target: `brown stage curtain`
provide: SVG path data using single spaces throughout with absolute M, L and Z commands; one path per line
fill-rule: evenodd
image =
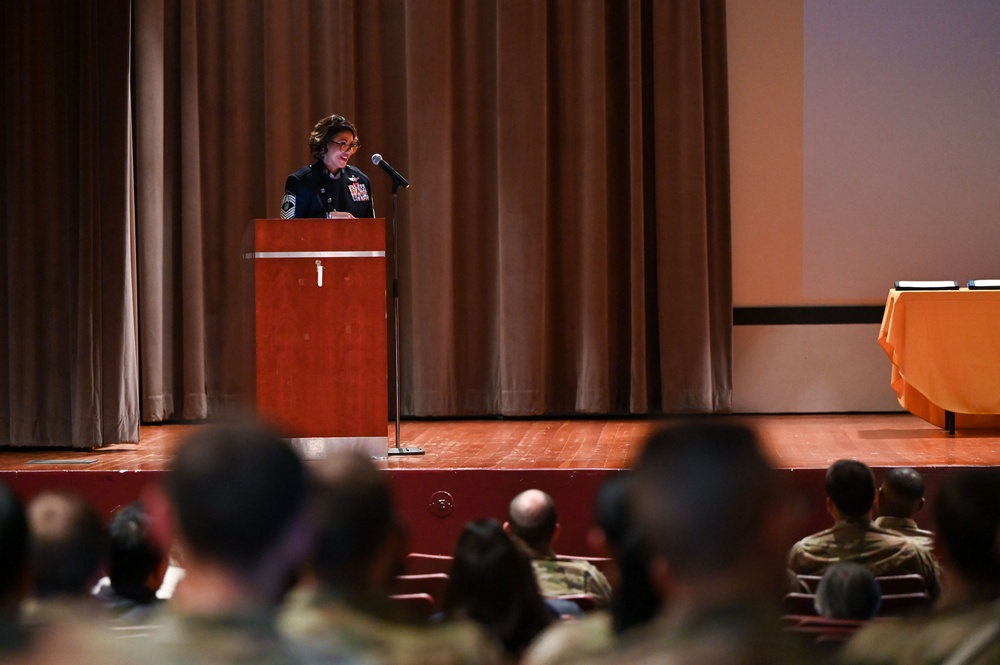
M 134 287 L 134 241 L 130 194 L 132 190 L 129 136 L 129 100 L 130 0 L 15 0 L 2 3 L 2 109 L 3 144 L 0 183 L 3 206 L 0 245 L 0 444 L 20 446 L 48 445 L 87 448 L 114 442 L 139 440 L 139 398 Z
M 731 286 L 724 0 L 312 0 L 135 0 L 135 121 L 143 419 L 208 417 L 239 405 L 239 244 L 245 227 L 253 218 L 277 216 L 285 175 L 310 160 L 305 140 L 316 119 L 336 111 L 356 121 L 363 147 L 352 161 L 372 176 L 378 216 L 392 217 L 389 181 L 368 159 L 378 151 L 414 184 L 398 194 L 403 415 L 425 416 L 598 414 L 727 411 L 731 400 Z

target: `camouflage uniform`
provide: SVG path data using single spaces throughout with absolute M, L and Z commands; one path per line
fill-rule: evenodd
M 604 610 L 595 610 L 579 620 L 556 622 L 540 634 L 528 648 L 521 661 L 521 665 L 554 665 L 576 663 L 582 658 L 607 653 L 612 649 L 616 641 L 611 613 Z
M 329 654 L 359 654 L 368 662 L 392 665 L 462 665 L 476 663 L 487 665 L 504 662 L 500 646 L 477 625 L 470 621 L 450 621 L 439 624 L 420 625 L 394 621 L 359 609 L 334 594 L 299 589 L 291 594 L 279 619 L 279 630 L 304 651 L 323 659 Z
M 942 611 L 928 616 L 875 622 L 860 630 L 845 646 L 842 652 L 842 662 L 853 665 L 914 664 L 927 665 L 943 663 L 963 648 L 971 649 L 959 662 L 963 665 L 983 665 L 1000 663 L 1000 600 L 990 603 L 979 603 L 966 608 Z
M 540 591 L 543 596 L 557 598 L 561 596 L 586 594 L 594 596 L 596 606 L 605 608 L 611 606 L 612 590 L 604 574 L 591 563 L 585 560 L 560 559 L 554 558 L 533 559 L 532 563 Z
M 876 575 L 887 575 L 916 573 L 924 577 L 930 598 L 936 598 L 940 591 L 938 564 L 930 551 L 897 533 L 876 527 L 867 520 L 838 520 L 833 527 L 804 538 L 791 547 L 788 557 L 788 568 L 797 575 L 820 575 L 831 564 L 841 561 L 850 561 L 865 565 Z
M 880 516 L 874 520 L 875 526 L 884 529 L 897 532 L 908 538 L 913 539 L 917 544 L 926 548 L 929 550 L 933 548 L 934 542 L 934 536 L 933 532 L 919 528 L 916 522 L 912 519 L 906 518 L 887 516 Z
M 584 661 L 589 665 L 658 665 L 671 664 L 696 665 L 739 665 L 746 664 L 817 665 L 815 654 L 805 651 L 801 642 L 789 634 L 781 632 L 778 614 L 766 608 L 749 605 L 734 605 L 703 610 L 680 616 L 664 615 L 630 631 L 613 652 L 603 657 Z
M 151 665 L 238 663 L 266 665 L 286 665 L 317 662 L 296 652 L 292 645 L 278 634 L 273 612 L 262 610 L 216 615 L 185 614 L 166 608 L 151 615 L 146 625 L 120 629 L 121 637 L 142 638 L 120 640 L 122 648 L 127 649 L 130 657 L 123 660 L 113 656 L 104 660 L 108 663 L 142 662 Z M 346 656 L 326 661 L 333 663 L 359 663 L 359 659 Z M 135 648 L 141 648 L 141 658 L 136 659 Z

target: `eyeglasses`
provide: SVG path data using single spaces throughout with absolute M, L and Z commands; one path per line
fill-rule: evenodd
M 348 152 L 353 153 L 357 151 L 360 145 L 360 140 L 354 139 L 353 141 L 349 142 L 342 140 L 336 141 L 332 140 L 330 143 L 336 145 L 341 152 Z

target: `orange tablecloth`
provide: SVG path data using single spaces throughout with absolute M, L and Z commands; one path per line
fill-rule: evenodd
M 946 410 L 956 413 L 956 427 L 1000 427 L 1000 291 L 981 291 L 962 289 L 955 291 L 902 291 L 890 290 L 878 340 L 892 362 L 891 384 L 902 406 L 915 415 L 938 426 L 944 427 Z

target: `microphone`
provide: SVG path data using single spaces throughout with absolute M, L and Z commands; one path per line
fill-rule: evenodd
M 383 170 L 392 178 L 394 185 L 409 188 L 409 181 L 405 178 L 383 159 L 379 152 L 372 155 L 372 163 L 378 166 Z

